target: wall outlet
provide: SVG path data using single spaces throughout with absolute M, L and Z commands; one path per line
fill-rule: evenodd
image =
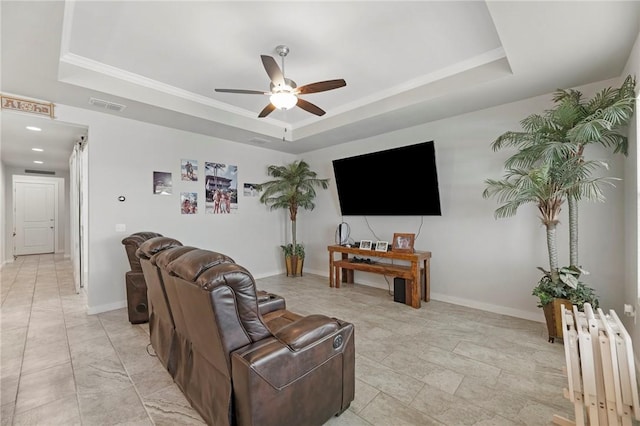
M 118 232 L 126 232 L 126 224 L 116 224 L 115 227 L 115 231 Z
M 634 306 L 630 304 L 624 304 L 624 315 L 629 317 L 633 317 L 634 321 L 634 325 L 636 322 L 636 311 Z

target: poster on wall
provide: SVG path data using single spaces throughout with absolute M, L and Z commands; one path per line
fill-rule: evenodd
M 196 214 L 198 210 L 197 199 L 197 192 L 181 192 L 181 214 Z
M 225 214 L 237 212 L 237 166 L 233 165 L 228 165 L 221 163 L 205 162 L 205 191 L 206 195 L 205 208 L 205 214 Z
M 252 183 L 244 183 L 244 187 L 243 194 L 246 197 L 256 197 L 259 195 L 259 191 L 257 190 L 258 184 Z
M 187 160 L 183 159 L 181 162 L 181 179 L 184 181 L 198 181 L 198 164 L 197 160 Z
M 170 172 L 165 172 L 153 171 L 153 193 L 156 195 L 172 195 L 172 177 Z

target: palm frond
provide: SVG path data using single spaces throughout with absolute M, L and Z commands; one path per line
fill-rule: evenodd
M 621 134 L 615 132 L 611 132 L 603 135 L 600 141 L 603 146 L 608 147 L 614 147 L 614 153 L 621 153 L 626 156 L 628 155 L 628 138 Z
M 520 121 L 522 127 L 526 132 L 530 133 L 541 132 L 545 132 L 554 127 L 553 123 L 548 116 L 545 116 L 537 114 L 533 114 Z
M 508 131 L 501 135 L 493 142 L 491 146 L 493 151 L 497 151 L 505 147 L 514 147 L 518 148 L 530 144 L 534 141 L 534 136 L 532 134 L 525 132 L 516 132 Z
M 515 215 L 519 207 L 526 203 L 530 202 L 528 201 L 518 200 L 514 200 L 504 204 L 496 209 L 493 216 L 497 219 L 511 217 Z
M 613 128 L 627 123 L 634 111 L 635 99 L 633 98 L 625 98 L 617 101 L 613 104 L 601 110 L 601 117 L 611 123 L 611 127 Z
M 612 104 L 615 100 L 617 95 L 617 91 L 610 87 L 608 87 L 595 94 L 589 101 L 586 105 L 587 111 L 591 114 L 597 111 L 607 107 Z
M 611 129 L 611 123 L 601 118 L 597 118 L 587 121 L 583 121 L 568 131 L 567 134 L 568 139 L 574 141 L 584 144 L 592 143 L 598 141 L 601 137 L 604 131 L 607 131 Z
M 575 105 L 582 105 L 582 92 L 572 89 L 567 90 L 563 89 L 557 89 L 554 93 L 552 98 L 554 103 L 558 103 L 570 100 L 571 103 Z
M 628 75 L 625 79 L 618 91 L 618 99 L 629 98 L 635 98 L 636 95 L 635 92 L 636 81 L 634 76 Z
M 568 129 L 574 126 L 584 115 L 582 107 L 574 104 L 565 100 L 559 104 L 557 108 L 549 112 L 549 118 L 554 126 L 553 128 L 563 134 Z

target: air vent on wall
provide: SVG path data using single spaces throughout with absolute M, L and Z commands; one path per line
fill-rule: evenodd
M 124 105 L 92 97 L 91 96 L 89 103 L 97 107 L 116 112 L 120 112 L 127 107 Z
M 25 169 L 25 173 L 31 174 L 50 175 L 55 175 L 55 171 L 37 170 Z

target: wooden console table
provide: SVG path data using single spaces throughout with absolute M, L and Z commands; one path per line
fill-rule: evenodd
M 416 251 L 412 253 L 400 253 L 391 251 L 381 252 L 373 250 L 362 250 L 358 248 L 331 244 L 328 248 L 329 254 L 329 279 L 330 287 L 340 287 L 340 282 L 353 283 L 353 271 L 356 270 L 402 278 L 406 279 L 405 304 L 419 309 L 421 305 L 420 292 L 420 273 L 421 265 L 424 269 L 425 279 L 425 290 L 423 297 L 425 302 L 430 301 L 430 264 L 431 252 L 425 251 Z M 411 265 L 400 265 L 387 262 L 376 261 L 372 263 L 365 263 L 353 262 L 348 255 L 387 259 L 391 261 L 406 261 Z M 341 253 L 341 259 L 334 259 L 334 253 Z

